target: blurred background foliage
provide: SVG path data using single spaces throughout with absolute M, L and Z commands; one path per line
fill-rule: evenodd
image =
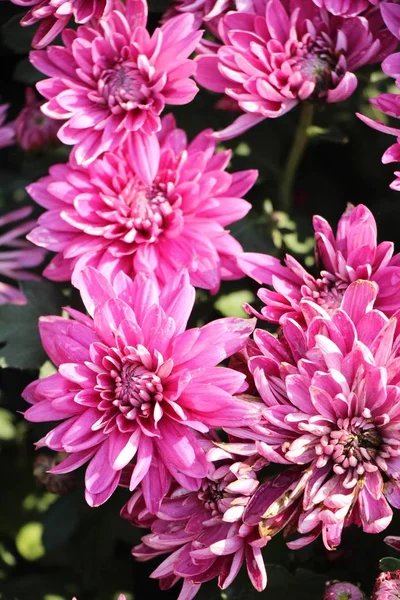
M 69 600 L 75 595 L 80 600 L 113 600 L 123 591 L 128 599 L 176 599 L 179 588 L 160 593 L 157 583 L 147 577 L 156 565 L 135 563 L 130 554 L 130 547 L 139 541 L 141 533 L 119 518 L 119 510 L 129 495 L 122 489 L 102 508 L 91 509 L 85 504 L 81 482 L 82 473 L 55 478 L 45 474 L 55 457 L 34 448 L 34 442 L 45 434 L 46 426 L 25 423 L 21 414 L 26 406 L 20 395 L 23 388 L 40 374 L 48 375 L 53 369 L 42 351 L 37 331 L 37 317 L 44 314 L 59 314 L 65 304 L 80 308 L 80 298 L 69 286 L 43 281 L 24 283 L 23 289 L 30 302 L 25 307 L 1 306 L 0 311 L 0 467 L 2 487 L 0 495 L 0 597 L 4 600 Z M 400 198 L 389 189 L 393 166 L 382 166 L 380 158 L 390 142 L 388 137 L 370 129 L 355 117 L 356 111 L 383 119 L 368 103 L 368 98 L 390 89 L 392 84 L 377 67 L 369 67 L 359 73 L 359 89 L 346 103 L 317 106 L 308 144 L 294 185 L 293 204 L 289 214 L 280 212 L 278 198 L 284 165 L 294 139 L 299 113 L 296 109 L 279 119 L 266 121 L 238 139 L 224 143 L 233 150 L 231 165 L 233 170 L 258 168 L 259 180 L 247 197 L 254 207 L 251 213 L 231 229 L 246 250 L 269 253 L 282 257 L 288 251 L 311 269 L 314 263 L 311 217 L 317 212 L 335 224 L 348 203 L 364 203 L 372 209 L 377 220 L 380 238 L 393 240 L 400 248 Z M 312 600 L 322 598 L 325 580 L 347 579 L 370 591 L 379 570 L 379 559 L 387 555 L 381 565 L 386 570 L 399 569 L 400 563 L 383 542 L 383 536 L 367 536 L 352 527 L 346 534 L 340 550 L 329 553 L 318 543 L 295 553 L 288 550 L 281 538 L 274 539 L 265 550 L 269 581 L 266 591 L 260 596 L 247 582 L 245 573 L 225 592 L 218 591 L 215 581 L 203 587 L 198 599 L 247 600 L 254 598 Z M 0 2 L 0 101 L 10 103 L 9 117 L 13 120 L 23 106 L 25 86 L 33 85 L 41 76 L 29 63 L 28 56 L 33 30 L 19 27 L 20 9 L 8 2 Z M 60 145 L 49 152 L 27 154 L 16 147 L 0 150 L 0 214 L 31 203 L 23 188 L 46 173 L 50 164 L 67 161 L 68 149 Z M 245 279 L 235 282 L 224 282 L 217 298 L 199 290 L 191 325 L 203 323 L 222 316 L 242 316 L 242 302 L 251 302 L 258 308 L 256 283 Z M 217 96 L 202 90 L 191 104 L 174 110 L 179 125 L 192 137 L 205 127 L 219 129 L 230 123 L 236 115 L 215 108 Z M 164 0 L 150 0 L 150 27 L 155 27 L 168 2 Z M 388 533 L 400 534 L 400 520 L 397 515 Z

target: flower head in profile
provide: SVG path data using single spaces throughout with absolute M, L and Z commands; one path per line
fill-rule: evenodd
M 15 143 L 15 128 L 14 123 L 5 124 L 7 116 L 8 104 L 0 105 L 0 149 L 7 147 Z
M 371 600 L 395 600 L 400 597 L 400 569 L 392 572 L 384 572 L 380 574 L 376 581 Z
M 290 317 L 284 322 L 280 341 L 265 331 L 255 331 L 255 339 L 261 351 L 260 356 L 250 358 L 249 366 L 260 395 L 266 406 L 259 423 L 243 432 L 240 428 L 228 429 L 230 434 L 253 443 L 257 452 L 270 462 L 289 466 L 289 484 L 283 494 L 277 494 L 273 479 L 261 485 L 246 510 L 244 521 L 251 525 L 262 518 L 263 531 L 267 532 L 280 516 L 292 534 L 295 528 L 303 536 L 288 545 L 294 549 L 309 543 L 321 535 L 327 549 L 332 550 L 340 544 L 343 528 L 353 524 L 360 526 L 367 533 L 380 533 L 390 524 L 394 509 L 400 508 L 400 433 L 398 425 L 400 417 L 400 373 L 399 369 L 400 347 L 400 324 L 396 315 L 389 319 L 381 312 L 372 308 L 377 296 L 377 284 L 361 280 L 351 283 L 344 295 L 342 306 L 330 315 L 311 300 L 302 300 L 307 326 L 306 332 Z
M 356 114 L 360 119 L 372 128 L 384 133 L 395 136 L 397 139 L 395 143 L 388 148 L 382 157 L 382 163 L 387 164 L 400 162 L 400 128 L 392 127 L 361 114 Z M 377 109 L 391 117 L 400 118 L 400 95 L 397 93 L 384 93 L 374 98 L 370 99 L 370 103 Z M 384 2 L 381 6 L 382 15 L 388 28 L 399 41 L 400 39 L 400 3 Z M 395 79 L 396 86 L 400 89 L 400 53 L 396 52 L 385 59 L 382 64 L 382 69 L 386 74 Z M 400 190 L 400 171 L 395 171 L 396 178 L 390 185 L 391 189 L 398 191 Z
M 377 229 L 375 220 L 369 209 L 363 205 L 353 206 L 349 205 L 339 221 L 335 235 L 327 221 L 318 215 L 314 217 L 313 222 L 315 233 L 315 254 L 319 276 L 315 277 L 309 273 L 290 255 L 286 256 L 284 267 L 276 257 L 255 253 L 244 253 L 238 257 L 238 264 L 243 271 L 258 282 L 272 286 L 273 290 L 261 288 L 257 294 L 266 306 L 262 308 L 260 317 L 272 322 L 277 323 L 288 316 L 300 322 L 304 322 L 300 307 L 301 299 L 309 299 L 329 311 L 339 307 L 346 289 L 354 281 L 361 279 L 373 281 L 378 285 L 378 294 L 375 307 L 390 316 L 400 307 L 400 298 L 398 288 L 400 277 L 400 254 L 393 255 L 394 247 L 392 242 L 377 243 Z
M 41 109 L 49 117 L 66 121 L 60 129 L 58 135 L 63 144 L 74 145 L 72 156 L 78 165 L 88 165 L 106 151 L 116 150 L 129 137 L 133 159 L 139 156 L 137 170 L 148 160 L 154 160 L 159 151 L 155 133 L 161 129 L 160 114 L 166 105 L 179 105 L 189 103 L 197 93 L 197 86 L 190 78 L 195 69 L 195 63 L 188 59 L 203 34 L 194 30 L 194 17 L 189 14 L 181 15 L 170 20 L 150 36 L 146 29 L 147 5 L 144 0 L 133 0 L 124 8 L 114 10 L 104 19 L 100 19 L 96 27 L 81 26 L 75 31 L 68 29 L 63 32 L 64 47 L 52 46 L 44 50 L 31 52 L 31 61 L 38 70 L 50 77 L 38 83 L 37 88 L 48 101 Z M 146 179 L 147 173 L 139 173 Z
M 57 133 L 60 126 L 58 122 L 44 115 L 41 110 L 42 101 L 38 100 L 35 93 L 31 88 L 26 88 L 26 100 L 25 105 L 15 120 L 15 130 L 17 143 L 23 150 L 28 151 L 42 150 L 57 140 Z
M 338 17 L 319 7 L 311 0 L 263 0 L 246 2 L 243 10 L 229 13 L 219 21 L 218 32 L 223 44 L 197 58 L 196 81 L 207 89 L 227 95 L 237 101 L 244 114 L 218 135 L 223 139 L 236 136 L 266 118 L 276 118 L 291 110 L 297 103 L 305 101 L 335 103 L 347 99 L 354 91 L 357 86 L 355 71 L 365 64 L 377 62 L 393 51 L 397 43 L 385 28 L 378 10 L 371 20 L 358 16 L 350 18 Z
M 86 168 L 61 165 L 51 167 L 50 175 L 29 186 L 28 191 L 37 202 L 49 210 L 39 218 L 38 226 L 28 238 L 37 244 L 58 253 L 43 273 L 52 280 L 77 280 L 80 271 L 86 264 L 96 267 L 111 280 L 120 269 L 130 275 L 145 271 L 154 275 L 160 284 L 164 284 L 183 268 L 188 268 L 192 285 L 217 292 L 221 279 L 238 279 L 244 275 L 236 264 L 236 258 L 243 248 L 223 227 L 245 216 L 251 205 L 242 198 L 255 181 L 257 174 L 254 170 L 229 174 L 225 170 L 230 157 L 230 151 L 215 153 L 216 143 L 206 130 L 189 143 L 183 130 L 176 128 L 174 118 L 169 115 L 163 119 L 162 131 L 158 134 L 161 151 L 159 163 L 154 164 L 155 175 L 150 185 L 144 183 L 136 173 L 128 154 L 123 149 L 100 158 Z
M 168 556 L 152 574 L 152 578 L 159 579 L 161 588 L 168 589 L 178 581 L 183 579 L 183 587 L 178 599 L 192 600 L 203 583 L 218 577 L 219 588 L 226 589 L 233 581 L 244 563 L 247 568 L 247 572 L 254 587 L 260 592 L 265 588 L 267 578 L 261 549 L 269 540 L 260 537 L 257 527 L 244 525 L 242 519 L 246 506 L 259 485 L 257 472 L 264 463 L 250 460 L 236 461 L 227 454 L 214 449 L 214 454 L 221 454 L 226 459 L 218 460 L 217 464 L 209 463 L 208 475 L 203 479 L 199 491 L 191 491 L 175 485 L 161 504 L 156 516 L 150 515 L 144 508 L 139 493 L 133 496 L 122 511 L 122 516 L 137 526 L 149 527 L 152 531 L 142 538 L 142 544 L 133 548 L 132 554 L 139 560 L 143 561 L 169 552 Z
M 59 371 L 55 375 L 34 382 L 25 389 L 24 398 L 33 405 L 24 415 L 32 422 L 62 421 L 41 440 L 38 445 L 69 453 L 69 457 L 53 469 L 52 473 L 67 473 L 88 462 L 85 479 L 87 502 L 93 506 L 100 505 L 109 498 L 119 483 L 123 469 L 133 464 L 129 485 L 132 491 L 141 483 L 147 506 L 155 513 L 173 478 L 189 490 L 197 490 L 208 470 L 200 436 L 213 428 L 238 422 L 244 425 L 259 418 L 259 406 L 232 396 L 246 388 L 245 376 L 230 369 L 215 366 L 244 345 L 254 326 L 253 320 L 230 318 L 214 321 L 201 328 L 185 330 L 194 303 L 195 291 L 188 281 L 187 272 L 175 277 L 160 292 L 158 286 L 144 276 L 138 275 L 133 281 L 120 271 L 112 287 L 105 277 L 89 266 L 83 273 L 80 292 L 90 317 L 69 309 L 72 319 L 57 317 L 41 317 L 39 326 L 44 349 Z
M 33 25 L 39 23 L 35 34 L 32 41 L 32 45 L 36 48 L 43 48 L 54 40 L 68 24 L 72 17 L 76 23 L 83 24 L 87 24 L 93 19 L 102 17 L 110 11 L 112 6 L 112 0 L 11 0 L 15 4 L 25 7 L 29 9 L 25 16 L 21 19 L 20 23 L 23 27 Z
M 45 250 L 33 246 L 30 242 L 25 239 L 25 234 L 30 231 L 36 222 L 35 220 L 25 220 L 32 212 L 32 207 L 25 207 L 10 212 L 0 217 L 0 305 L 5 303 L 26 304 L 26 299 L 22 292 L 8 283 L 8 280 L 33 280 L 39 278 L 28 270 L 37 266 L 43 261 L 45 254 Z M 11 228 L 7 227 L 11 224 L 16 224 Z

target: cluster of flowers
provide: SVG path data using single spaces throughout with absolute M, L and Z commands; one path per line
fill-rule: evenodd
M 63 475 L 86 464 L 85 497 L 91 507 L 105 503 L 120 485 L 133 493 L 120 514 L 132 524 L 151 530 L 132 551 L 138 561 L 169 553 L 153 574 L 165 589 L 183 580 L 180 600 L 192 600 L 202 583 L 217 577 L 221 589 L 231 584 L 244 562 L 254 588 L 264 590 L 267 579 L 262 550 L 279 531 L 291 538 L 287 545 L 295 550 L 321 537 L 328 551 L 339 546 L 343 529 L 354 524 L 371 534 L 388 528 L 394 508 L 400 508 L 400 295 L 400 258 L 389 241 L 378 244 L 375 219 L 365 206 L 349 207 L 339 222 L 336 236 L 324 218 L 314 218 L 316 262 L 320 273 L 314 278 L 290 255 L 283 265 L 272 256 L 246 253 L 224 227 L 245 216 L 251 205 L 242 198 L 256 181 L 256 171 L 227 173 L 230 151 L 216 152 L 217 139 L 234 137 L 264 119 L 279 117 L 300 102 L 338 102 L 351 96 L 357 84 L 355 69 L 386 58 L 395 71 L 398 5 L 369 0 L 245 0 L 231 9 L 231 2 L 179 0 L 151 36 L 146 29 L 147 7 L 145 0 L 64 0 L 17 0 L 31 7 L 21 24 L 39 23 L 30 60 L 47 77 L 37 88 L 47 100 L 40 109 L 51 120 L 64 122 L 57 130 L 59 140 L 73 147 L 68 163 L 53 166 L 48 175 L 27 188 L 33 199 L 46 210 L 27 238 L 40 248 L 11 252 L 0 267 L 7 277 L 21 277 L 20 268 L 39 264 L 46 249 L 56 253 L 43 274 L 56 281 L 71 281 L 79 290 L 88 315 L 67 307 L 69 318 L 50 316 L 39 319 L 44 348 L 58 372 L 28 385 L 23 396 L 31 405 L 24 417 L 33 422 L 61 421 L 36 445 L 69 455 L 50 472 Z M 200 327 L 187 327 L 195 299 L 195 286 L 217 293 L 221 280 L 241 278 L 244 273 L 270 288 L 260 288 L 261 312 L 247 306 L 248 313 L 278 326 L 278 336 L 256 328 L 257 319 L 222 318 Z M 162 115 L 166 105 L 188 104 L 198 92 L 197 83 L 230 99 L 243 114 L 223 132 L 203 131 L 190 143 L 171 115 Z M 33 227 L 31 223 L 0 238 L 0 243 L 26 248 L 17 238 Z M 10 144 L 18 124 L 0 129 L 0 145 Z M 215 35 L 215 41 L 201 40 L 200 21 Z M 10 212 L 0 226 L 28 215 Z M 47 46 L 61 31 L 63 46 Z M 75 29 L 64 28 L 72 17 L 79 26 Z M 271 476 L 268 466 L 279 465 L 279 473 Z M 26 115 L 20 130 L 28 128 Z

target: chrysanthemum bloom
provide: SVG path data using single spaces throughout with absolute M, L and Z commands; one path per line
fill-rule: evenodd
M 220 18 L 230 10 L 233 10 L 236 3 L 232 0 L 175 0 L 169 7 L 164 14 L 162 18 L 162 22 L 166 22 L 174 16 L 181 13 L 189 13 L 195 16 L 197 26 L 199 27 L 203 25 L 216 36 L 218 33 L 218 25 Z
M 0 105 L 0 149 L 14 144 L 15 140 L 15 128 L 13 123 L 5 124 L 7 113 L 9 106 L 8 104 Z
M 8 213 L 0 218 L 0 277 L 4 280 L 0 282 L 0 305 L 6 303 L 25 304 L 26 300 L 21 291 L 4 281 L 11 279 L 19 280 L 38 279 L 38 277 L 31 273 L 29 269 L 37 266 L 43 261 L 45 253 L 43 249 L 35 247 L 28 241 L 24 237 L 26 233 L 30 231 L 36 222 L 36 220 L 22 221 L 33 212 L 31 207 L 25 207 Z M 10 224 L 17 224 L 11 229 L 5 228 Z
M 37 445 L 67 452 L 71 455 L 53 469 L 53 473 L 69 472 L 90 461 L 86 471 L 86 499 L 91 506 L 99 505 L 107 500 L 118 485 L 122 471 L 136 456 L 136 462 L 129 485 L 132 491 L 141 482 L 148 507 L 154 512 L 169 486 L 171 476 L 189 490 L 197 490 L 208 469 L 199 435 L 213 428 L 237 422 L 244 423 L 256 421 L 260 413 L 257 406 L 232 396 L 245 389 L 245 376 L 230 369 L 214 367 L 244 345 L 254 326 L 253 320 L 230 318 L 217 320 L 201 328 L 184 330 L 194 303 L 195 293 L 185 273 L 171 280 L 160 293 L 156 284 L 140 274 L 133 281 L 121 272 L 115 278 L 114 287 L 97 271 L 89 267 L 82 274 L 82 298 L 92 318 L 70 309 L 73 320 L 54 316 L 40 318 L 40 331 L 44 348 L 58 369 L 57 373 L 45 379 L 35 381 L 25 389 L 24 398 L 34 405 L 25 412 L 26 419 L 36 422 L 64 420 L 46 435 Z M 156 461 L 158 465 L 157 473 L 149 475 L 149 467 Z
M 35 67 L 51 77 L 37 84 L 38 91 L 50 101 L 43 105 L 42 110 L 50 118 L 67 120 L 59 131 L 59 138 L 63 143 L 74 146 L 72 156 L 78 165 L 86 165 L 92 162 L 104 152 L 118 149 L 128 136 L 137 172 L 150 184 L 146 162 L 155 162 L 159 153 L 157 138 L 154 134 L 161 129 L 160 115 L 166 104 L 179 105 L 191 102 L 198 90 L 196 84 L 189 78 L 195 70 L 196 64 L 187 58 L 193 51 L 202 36 L 201 32 L 193 30 L 194 18 L 191 14 L 180 15 L 170 20 L 150 36 L 146 29 L 147 7 L 145 0 L 133 0 L 126 10 L 113 10 L 106 19 L 101 19 L 96 29 L 84 26 L 75 31 L 68 29 L 63 32 L 64 47 L 52 46 L 42 51 L 31 51 L 31 60 Z
M 376 6 L 379 5 L 382 0 L 313 0 L 318 7 L 327 9 L 330 12 L 335 15 L 355 16 L 360 14 L 372 5 Z
M 310 101 L 334 103 L 347 99 L 354 91 L 357 85 L 357 78 L 354 72 L 363 65 L 379 61 L 393 51 L 397 43 L 384 26 L 378 11 L 372 22 L 363 17 L 344 18 L 334 16 L 325 9 L 318 8 L 312 0 L 264 0 L 250 3 L 248 11 L 230 12 L 219 21 L 218 31 L 223 44 L 214 54 L 208 53 L 197 58 L 196 80 L 207 89 L 226 94 L 236 100 L 244 114 L 219 135 L 224 139 L 236 136 L 266 118 L 274 118 L 283 115 L 301 101 Z
M 313 223 L 315 234 L 315 251 L 317 267 L 320 271 L 318 278 L 309 273 L 291 256 L 287 254 L 284 267 L 276 257 L 255 253 L 244 253 L 238 257 L 238 264 L 245 273 L 260 283 L 272 286 L 274 291 L 262 288 L 258 292 L 259 298 L 267 305 L 262 308 L 260 317 L 277 324 L 288 315 L 302 323 L 303 319 L 299 303 L 303 298 L 312 300 L 328 311 L 339 307 L 345 291 L 351 282 L 362 279 L 374 281 L 378 286 L 378 295 L 375 307 L 390 316 L 400 307 L 399 285 L 400 281 L 400 254 L 393 255 L 394 247 L 393 243 L 387 241 L 377 244 L 377 230 L 374 217 L 365 205 L 349 206 L 338 223 L 336 237 L 325 219 L 319 216 L 314 216 Z
M 187 267 L 193 285 L 217 292 L 221 279 L 237 279 L 244 276 L 236 264 L 236 257 L 242 250 L 240 244 L 225 230 L 225 226 L 245 216 L 252 206 L 240 197 L 247 192 L 258 176 L 255 170 L 228 174 L 225 169 L 230 157 L 229 150 L 215 154 L 216 143 L 206 130 L 188 144 L 184 131 L 176 128 L 174 118 L 169 115 L 163 119 L 163 127 L 158 135 L 161 148 L 160 164 L 155 166 L 156 175 L 150 185 L 144 184 L 136 173 L 127 153 L 123 149 L 113 154 L 109 153 L 85 168 L 74 168 L 70 165 L 58 165 L 50 168 L 50 175 L 29 186 L 28 191 L 37 202 L 49 210 L 40 217 L 38 226 L 28 238 L 36 244 L 58 252 L 44 273 L 49 279 L 62 280 L 75 279 L 84 265 L 88 264 L 97 268 L 112 279 L 120 269 L 132 276 L 137 272 L 148 271 L 156 276 L 160 284 L 164 284 L 179 270 Z
M 360 589 L 360 588 L 348 582 L 328 582 L 326 585 L 325 593 L 322 600 L 365 600 L 366 598 L 364 594 Z
M 388 318 L 381 312 L 372 308 L 377 296 L 377 286 L 372 282 L 359 280 L 349 286 L 344 295 L 342 307 L 330 315 L 312 301 L 302 300 L 302 306 L 308 326 L 305 332 L 293 319 L 287 319 L 282 327 L 282 337 L 278 341 L 272 334 L 256 330 L 255 338 L 262 355 L 250 359 L 249 364 L 260 395 L 266 406 L 259 424 L 249 428 L 249 433 L 230 428 L 227 432 L 240 438 L 252 440 L 259 454 L 272 463 L 291 465 L 292 480 L 286 493 L 276 499 L 274 481 L 263 483 L 246 509 L 244 520 L 249 525 L 264 518 L 264 529 L 268 531 L 268 520 L 291 510 L 291 519 L 297 513 L 297 531 L 304 536 L 288 545 L 292 548 L 298 548 L 312 541 L 321 534 L 326 547 L 331 550 L 339 546 L 343 527 L 353 524 L 360 526 L 367 533 L 379 533 L 388 526 L 392 518 L 392 507 L 400 509 L 400 431 L 398 425 L 400 417 L 400 324 L 397 317 Z
M 88 24 L 92 18 L 100 18 L 108 13 L 113 5 L 112 0 L 12 0 L 13 3 L 30 9 L 19 23 L 23 26 L 28 26 L 40 23 L 33 38 L 32 43 L 35 48 L 43 48 L 56 38 L 68 24 L 72 16 L 76 23 L 83 24 Z
M 244 562 L 253 585 L 259 592 L 265 588 L 267 579 L 261 548 L 266 545 L 269 539 L 260 537 L 257 527 L 244 525 L 242 518 L 246 505 L 258 486 L 257 470 L 250 460 L 243 462 L 226 460 L 218 463 L 217 467 L 210 464 L 208 475 L 203 480 L 199 491 L 190 491 L 181 487 L 174 487 L 171 493 L 164 499 L 156 516 L 149 515 L 143 507 L 142 499 L 136 494 L 122 511 L 122 516 L 130 520 L 136 526 L 148 527 L 150 522 L 151 533 L 142 537 L 142 543 L 133 549 L 132 554 L 139 560 L 147 560 L 167 552 L 171 553 L 150 576 L 159 579 L 161 588 L 168 589 L 183 578 L 183 586 L 178 600 L 190 600 L 196 595 L 202 583 L 218 577 L 219 588 L 225 589 L 232 583 Z
M 397 600 L 400 596 L 400 570 L 381 573 L 377 579 L 371 598 L 371 600 Z
M 30 88 L 26 88 L 26 101 L 25 106 L 18 115 L 15 121 L 15 130 L 17 143 L 24 151 L 30 151 L 43 149 L 57 140 L 57 133 L 60 126 L 59 122 L 44 115 L 41 110 L 42 102 L 37 98 L 35 92 Z
M 396 142 L 388 148 L 382 157 L 382 163 L 387 164 L 395 162 L 400 162 L 400 128 L 390 127 L 379 121 L 374 120 L 361 114 L 356 115 L 369 126 L 381 132 L 398 137 Z M 400 118 L 400 95 L 392 93 L 384 93 L 375 98 L 371 99 L 370 102 L 373 106 L 391 117 Z M 400 4 L 384 2 L 381 6 L 382 15 L 389 29 L 398 40 L 400 40 Z M 382 70 L 388 75 L 394 78 L 398 88 L 400 88 L 400 53 L 397 52 L 387 57 L 382 64 Z M 400 191 L 400 171 L 395 171 L 396 178 L 390 186 L 393 190 Z

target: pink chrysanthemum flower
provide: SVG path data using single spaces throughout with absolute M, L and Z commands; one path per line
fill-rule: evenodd
M 39 226 L 28 236 L 31 241 L 58 253 L 43 273 L 51 279 L 60 280 L 76 279 L 81 269 L 87 264 L 97 268 L 112 279 L 120 269 L 132 276 L 137 272 L 148 271 L 156 276 L 160 284 L 165 284 L 179 269 L 188 268 L 192 285 L 217 292 L 221 279 L 238 279 L 244 275 L 236 264 L 236 257 L 242 250 L 241 246 L 223 227 L 247 215 L 251 205 L 241 198 L 253 184 L 257 176 L 257 171 L 246 171 L 230 174 L 225 171 L 230 155 L 229 150 L 215 154 L 216 143 L 206 130 L 188 144 L 184 131 L 176 128 L 174 118 L 169 115 L 163 119 L 163 127 L 158 135 L 161 148 L 160 162 L 154 168 L 156 173 L 150 185 L 144 184 L 135 171 L 124 149 L 114 154 L 109 153 L 87 167 L 74 168 L 69 165 L 57 165 L 50 168 L 50 175 L 29 186 L 28 191 L 36 201 L 49 210 L 39 218 Z
M 385 151 L 382 157 L 382 163 L 387 164 L 395 162 L 400 162 L 400 128 L 390 127 L 379 121 L 374 120 L 361 114 L 356 115 L 369 126 L 381 132 L 398 137 L 397 141 Z M 369 101 L 372 105 L 384 113 L 392 117 L 400 118 L 400 94 L 388 93 L 384 93 Z M 400 40 L 400 4 L 386 2 L 381 5 L 382 15 L 389 29 L 398 40 Z M 382 64 L 382 69 L 386 74 L 395 79 L 396 85 L 400 89 L 400 53 L 397 52 L 387 57 Z M 400 171 L 395 171 L 396 178 L 390 186 L 393 190 L 400 191 Z
M 360 588 L 348 582 L 327 582 L 325 592 L 322 600 L 366 600 L 366 597 Z
M 167 552 L 171 553 L 150 576 L 159 579 L 161 588 L 168 589 L 183 578 L 183 586 L 178 600 L 192 600 L 203 583 L 218 577 L 219 588 L 225 589 L 232 583 L 244 562 L 253 585 L 259 592 L 265 588 L 267 579 L 261 548 L 266 545 L 269 539 L 260 537 L 257 527 L 244 525 L 242 518 L 245 508 L 258 486 L 257 467 L 253 461 L 237 462 L 231 459 L 218 462 L 218 467 L 210 464 L 208 474 L 203 480 L 199 491 L 192 491 L 175 486 L 162 503 L 156 516 L 150 515 L 144 508 L 140 493 L 134 495 L 123 509 L 121 515 L 137 526 L 150 527 L 152 532 L 142 538 L 142 543 L 133 549 L 132 554 L 139 560 L 147 560 Z
M 106 19 L 100 19 L 97 28 L 78 27 L 77 31 L 65 30 L 62 36 L 66 47 L 52 46 L 45 50 L 31 52 L 31 62 L 41 71 L 51 77 L 37 84 L 38 91 L 50 101 L 43 105 L 42 110 L 50 118 L 67 120 L 58 133 L 61 142 L 74 146 L 72 156 L 78 165 L 88 165 L 105 152 L 117 149 L 129 137 L 132 155 L 136 163 L 136 170 L 149 184 L 148 170 L 140 171 L 143 164 L 157 160 L 159 150 L 155 133 L 161 129 L 160 115 L 166 104 L 179 105 L 191 102 L 198 90 L 196 84 L 189 78 L 195 70 L 196 64 L 188 58 L 200 40 L 202 33 L 193 30 L 194 19 L 192 15 L 181 15 L 170 20 L 150 36 L 146 29 L 147 7 L 145 0 L 132 0 L 127 9 L 113 10 Z
M 331 13 L 335 15 L 343 15 L 349 17 L 358 15 L 364 11 L 372 5 L 377 6 L 383 0 L 313 0 L 318 7 L 327 9 Z
M 32 43 L 34 48 L 43 48 L 54 40 L 68 24 L 72 17 L 76 23 L 83 24 L 88 24 L 93 18 L 100 18 L 108 13 L 112 6 L 112 0 L 12 0 L 13 3 L 30 9 L 19 23 L 24 27 L 40 23 L 34 36 Z
M 25 389 L 24 398 L 34 405 L 25 412 L 26 419 L 36 422 L 64 420 L 38 443 L 54 450 L 67 452 L 71 455 L 53 469 L 53 473 L 69 472 L 88 462 L 86 473 L 86 497 L 89 505 L 98 506 L 109 498 L 119 483 L 122 470 L 136 457 L 129 488 L 134 489 L 141 483 L 148 507 L 154 512 L 169 486 L 171 476 L 188 489 L 197 490 L 207 471 L 207 464 L 198 434 L 228 423 L 255 421 L 259 414 L 259 407 L 232 396 L 246 388 L 245 376 L 230 369 L 214 367 L 244 345 L 254 326 L 253 320 L 230 318 L 217 320 L 201 328 L 184 330 L 194 303 L 195 291 L 189 284 L 187 273 L 174 278 L 161 290 L 150 280 L 139 274 L 133 281 L 121 272 L 115 278 L 114 287 L 97 271 L 89 267 L 83 272 L 81 287 L 82 298 L 92 318 L 70 309 L 73 320 L 54 316 L 40 318 L 40 332 L 45 350 L 59 370 L 55 375 L 34 382 Z M 148 469 L 157 462 L 157 472 Z
M 218 28 L 219 35 L 223 42 L 222 46 L 197 58 L 196 80 L 207 89 L 226 94 L 237 101 L 244 114 L 219 135 L 223 139 L 236 136 L 266 118 L 275 118 L 284 114 L 300 102 L 306 100 L 331 103 L 345 100 L 353 93 L 357 85 L 357 78 L 354 72 L 363 65 L 379 61 L 393 51 L 397 43 L 384 26 L 378 10 L 371 19 L 360 17 L 349 18 L 335 17 L 324 9 L 318 8 L 312 0 L 263 0 L 259 2 L 249 2 L 246 10 L 229 13 L 220 20 Z
M 377 579 L 371 598 L 371 600 L 397 600 L 400 596 L 400 570 L 381 573 Z
M 377 286 L 372 282 L 358 280 L 349 286 L 344 295 L 342 306 L 330 315 L 312 301 L 302 300 L 302 306 L 307 322 L 306 332 L 292 319 L 285 320 L 280 341 L 265 331 L 255 331 L 255 340 L 263 355 L 249 359 L 249 366 L 261 397 L 266 406 L 259 423 L 245 431 L 238 428 L 228 428 L 230 434 L 252 443 L 259 454 L 272 463 L 291 465 L 289 485 L 284 494 L 277 494 L 273 479 L 263 484 L 247 507 L 243 520 L 249 524 L 256 523 L 262 516 L 264 531 L 279 518 L 293 530 L 295 518 L 297 531 L 304 536 L 288 545 L 295 549 L 309 543 L 321 534 L 326 547 L 331 550 L 339 546 L 343 528 L 354 523 L 368 533 L 379 533 L 388 526 L 392 518 L 392 508 L 400 508 L 400 431 L 398 425 L 400 417 L 400 324 L 397 317 L 388 318 L 381 312 L 372 308 L 377 296 Z
M 368 208 L 361 204 L 354 208 L 350 204 L 339 221 L 336 236 L 325 219 L 319 216 L 314 216 L 313 223 L 315 234 L 315 250 L 317 267 L 320 271 L 318 278 L 309 273 L 290 255 L 286 256 L 284 267 L 276 257 L 255 253 L 244 253 L 238 257 L 238 264 L 245 273 L 260 283 L 272 286 L 274 291 L 261 288 L 257 294 L 266 306 L 262 308 L 260 318 L 276 323 L 281 322 L 287 315 L 303 323 L 300 303 L 302 299 L 310 299 L 329 311 L 339 307 L 345 291 L 351 282 L 360 279 L 375 281 L 379 290 L 375 307 L 390 316 L 400 307 L 398 287 L 400 280 L 400 254 L 393 255 L 394 243 L 385 241 L 377 245 L 377 230 L 375 220 Z M 254 312 L 249 306 L 249 312 Z
M 37 266 L 43 261 L 45 253 L 43 249 L 37 248 L 21 236 L 23 236 L 32 229 L 36 222 L 36 220 L 22 221 L 33 212 L 31 207 L 25 207 L 8 213 L 0 218 L 0 276 L 2 279 L 29 280 L 39 279 L 28 270 Z M 22 292 L 7 283 L 4 280 L 0 282 L 0 305 L 6 303 L 25 304 L 26 300 Z M 18 223 L 11 229 L 5 229 L 10 223 Z
M 14 123 L 5 124 L 7 113 L 9 106 L 8 104 L 0 105 L 0 149 L 14 144 L 15 140 L 15 130 Z
M 31 151 L 44 149 L 50 144 L 54 143 L 57 139 L 57 133 L 60 126 L 59 122 L 49 118 L 42 113 L 41 108 L 42 102 L 38 100 L 35 93 L 31 88 L 26 88 L 26 101 L 25 106 L 18 115 L 15 121 L 15 130 L 17 143 L 24 151 Z

